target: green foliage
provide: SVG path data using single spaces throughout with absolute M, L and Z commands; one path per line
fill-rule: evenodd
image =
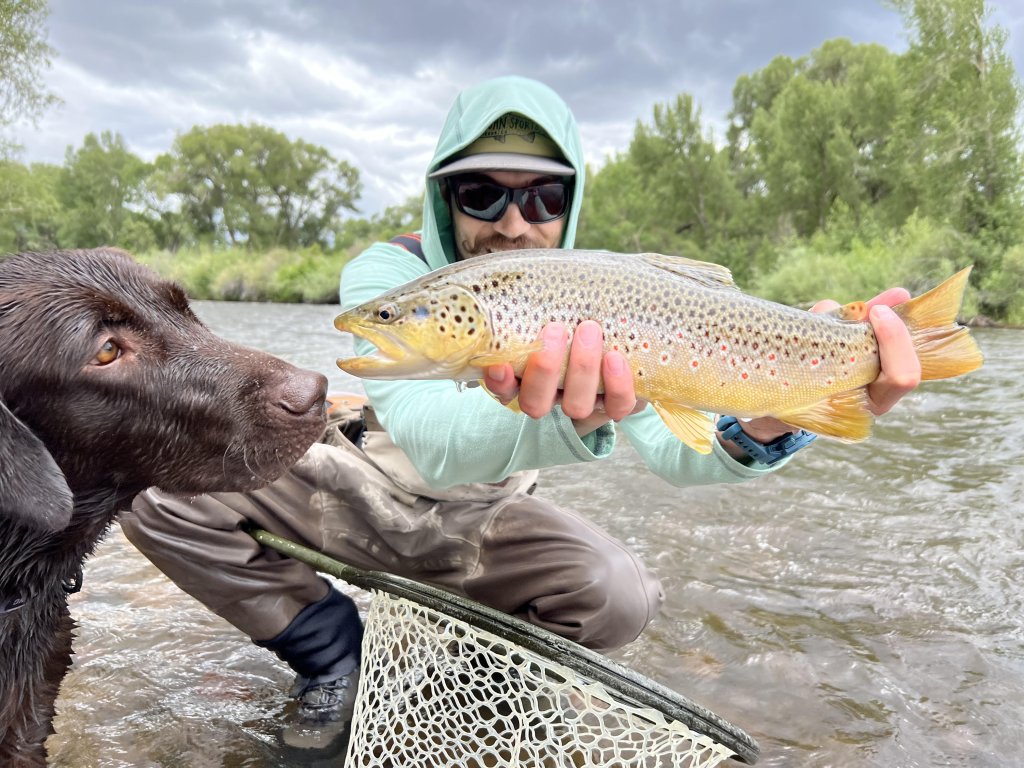
M 990 22 L 985 0 L 886 0 L 904 19 L 909 46 L 905 54 L 837 38 L 798 58 L 778 56 L 760 70 L 737 78 L 724 143 L 705 126 L 699 105 L 685 92 L 654 106 L 649 120 L 637 122 L 630 145 L 590 173 L 575 245 L 624 252 L 655 251 L 717 262 L 730 268 L 739 286 L 779 301 L 803 305 L 822 298 L 865 299 L 895 284 L 919 293 L 967 264 L 975 265 L 965 312 L 1019 323 L 1024 312 L 1024 171 L 1021 150 L 1022 89 L 1006 50 L 1007 32 Z M 151 165 L 134 156 L 116 133 L 89 134 L 60 167 L 0 162 L 0 250 L 112 244 L 129 247 L 202 298 L 334 302 L 340 265 L 372 242 L 420 227 L 422 198 L 417 196 L 368 218 L 353 217 L 361 188 L 358 171 L 316 146 L 261 125 L 217 125 L 190 129 Z M 17 115 L 34 116 L 50 99 L 37 85 L 49 52 L 41 36 L 44 2 L 0 0 L 0 127 Z M 22 68 L 4 66 L 14 49 L 26 54 Z
M 98 137 L 92 133 L 87 134 L 81 147 L 76 150 L 68 148 L 57 188 L 57 194 L 64 213 L 59 240 L 64 243 L 74 243 L 77 248 L 116 244 L 132 249 L 149 248 L 155 244 L 155 237 L 146 224 L 140 210 L 143 200 L 143 184 L 152 171 L 151 167 L 129 151 L 120 135 L 104 132 Z
M 263 125 L 216 125 L 208 128 L 196 127 L 176 139 L 171 153 L 159 159 L 155 189 L 167 195 L 176 196 L 183 216 L 199 243 L 225 242 L 258 250 L 273 247 L 297 248 L 318 244 L 328 248 L 340 229 L 342 210 L 354 211 L 361 190 L 358 171 L 346 162 L 337 160 L 325 149 L 300 140 L 291 141 L 283 134 Z
M 894 230 L 888 230 L 868 240 L 824 233 L 783 244 L 776 256 L 777 268 L 754 281 L 750 292 L 777 302 L 808 307 L 824 297 L 843 303 L 870 298 L 893 286 L 903 286 L 915 295 L 924 292 L 961 269 L 976 262 L 979 247 L 952 227 L 912 215 L 904 225 Z M 965 302 L 963 316 L 970 318 L 980 313 L 977 297 L 972 291 Z
M 56 247 L 58 243 L 57 233 L 60 227 L 61 207 L 57 198 L 56 187 L 61 169 L 57 166 L 38 164 L 28 167 L 12 161 L 0 160 L 0 253 L 46 249 Z
M 48 12 L 46 0 L 0 0 L 0 129 L 22 118 L 33 122 L 50 107 L 59 102 L 56 96 L 49 92 L 43 83 L 42 70 L 49 66 L 53 50 L 46 42 L 44 25 Z M 0 141 L 0 156 L 11 148 Z
M 340 271 L 348 257 L 337 254 L 324 253 L 316 245 L 305 249 L 291 251 L 278 248 L 260 252 L 249 249 L 203 248 L 173 252 L 157 251 L 136 254 L 137 258 L 164 276 L 181 284 L 192 298 L 237 301 L 259 301 L 322 303 L 337 303 Z

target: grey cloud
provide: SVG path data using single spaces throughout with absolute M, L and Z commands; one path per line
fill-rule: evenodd
M 559 92 L 574 110 L 585 134 L 626 149 L 636 120 L 649 121 L 655 103 L 666 103 L 686 91 L 702 106 L 705 121 L 719 132 L 731 105 L 731 90 L 738 76 L 756 71 L 777 55 L 802 56 L 835 36 L 882 44 L 897 50 L 904 46 L 900 18 L 875 0 L 791 0 L 769 3 L 758 0 L 653 0 L 632 4 L 603 0 L 494 5 L 471 1 L 341 3 L 328 0 L 173 0 L 163 3 L 139 3 L 132 0 L 51 0 L 50 41 L 59 55 L 52 82 L 67 106 L 44 120 L 39 129 L 16 137 L 27 146 L 28 158 L 60 162 L 65 144 L 78 143 L 87 131 L 110 130 L 121 133 L 134 150 L 148 156 L 168 148 L 175 132 L 214 122 L 260 122 L 321 145 L 360 168 L 368 191 L 362 209 L 371 213 L 405 198 L 386 199 L 411 186 L 404 179 L 419 178 L 450 102 L 458 90 L 490 76 L 514 73 L 541 79 Z M 1014 0 L 995 0 L 996 20 L 1009 28 L 1012 53 L 1019 67 L 1024 64 L 1024 20 Z

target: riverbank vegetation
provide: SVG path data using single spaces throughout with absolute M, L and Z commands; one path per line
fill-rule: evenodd
M 991 22 L 983 0 L 893 0 L 887 3 L 904 21 L 909 46 L 903 51 L 833 39 L 799 59 L 781 56 L 735 83 L 725 136 L 714 135 L 693 98 L 684 92 L 652 107 L 652 116 L 638 119 L 630 145 L 589 172 L 577 247 L 670 253 L 727 265 L 744 291 L 796 305 L 827 296 L 842 301 L 868 297 L 888 286 L 903 285 L 916 294 L 970 263 L 975 267 L 964 315 L 1024 325 L 1024 179 L 1021 137 L 1022 86 L 1006 50 L 1007 32 Z M 63 166 L 20 163 L 12 153 L 0 161 L 0 252 L 113 244 L 129 249 L 160 272 L 181 282 L 194 298 L 320 302 L 336 301 L 339 268 L 367 244 L 419 226 L 419 199 L 405 200 L 368 219 L 356 215 L 361 191 L 360 169 L 333 157 L 329 151 L 261 125 L 195 126 L 150 164 L 133 154 L 116 132 L 86 135 L 80 147 L 68 147 Z

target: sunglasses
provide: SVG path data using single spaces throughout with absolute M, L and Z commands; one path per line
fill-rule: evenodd
M 514 202 L 518 207 L 525 221 L 535 225 L 560 219 L 567 212 L 570 196 L 570 187 L 565 181 L 551 181 L 519 188 L 510 188 L 489 180 L 451 178 L 448 182 L 455 205 L 462 213 L 479 220 L 489 222 L 499 221 L 504 215 L 510 202 Z

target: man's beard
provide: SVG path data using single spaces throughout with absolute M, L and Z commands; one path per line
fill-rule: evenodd
M 532 238 L 525 235 L 512 239 L 496 234 L 471 242 L 467 239 L 463 239 L 460 244 L 460 249 L 466 258 L 500 251 L 517 250 L 529 248 L 550 248 L 555 247 L 539 239 Z

